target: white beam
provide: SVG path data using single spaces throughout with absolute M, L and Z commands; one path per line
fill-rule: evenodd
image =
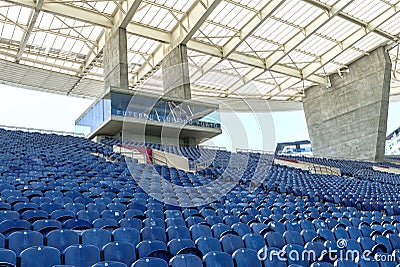
M 265 72 L 265 70 L 264 69 L 254 68 L 253 69 L 243 76 L 243 78 L 239 80 L 230 87 L 232 88 L 230 88 L 223 93 L 224 94 L 227 96 L 234 93 L 241 88 L 251 81 L 255 79 Z
M 254 33 L 254 31 L 270 17 L 286 0 L 272 0 L 260 10 L 258 14 L 257 14 L 249 21 L 245 25 L 240 31 L 238 36 L 236 35 L 229 40 L 223 47 L 223 53 L 224 57 L 228 56 L 240 46 L 248 37 Z
M 29 21 L 26 31 L 21 41 L 15 60 L 17 64 L 20 60 L 28 42 L 29 38 L 36 23 L 39 14 L 43 5 L 44 0 L 37 0 L 35 8 L 32 12 Z
M 316 74 L 314 73 L 327 64 L 336 57 L 343 53 L 346 50 L 351 47 L 371 32 L 376 32 L 377 27 L 378 27 L 397 14 L 400 9 L 400 5 L 397 4 L 384 12 L 377 17 L 364 27 L 361 28 L 337 45 L 332 48 L 327 52 L 321 56 L 319 61 L 311 63 L 302 70 L 303 75 L 302 79 L 306 80 L 310 80 L 309 77 L 310 77 Z M 281 84 L 282 92 L 294 86 L 299 83 L 298 79 L 291 78 Z M 311 1 L 313 0 L 306 0 Z
M 61 2 L 44 2 L 42 7 L 42 11 L 45 11 L 54 14 L 59 15 L 70 18 L 93 24 L 110 28 L 114 25 L 112 23 L 112 18 L 108 16 L 91 10 L 85 9 L 81 7 L 65 4 Z M 31 8 L 35 8 L 36 6 L 35 2 L 31 0 L 5 0 L 5 1 L 16 5 L 25 6 Z
M 324 12 L 303 29 L 305 30 L 300 32 L 295 35 L 288 41 L 284 45 L 282 50 L 277 50 L 269 56 L 266 60 L 266 65 L 268 69 L 274 66 L 287 55 L 295 49 L 312 35 L 318 31 L 322 27 L 338 14 L 345 8 L 355 0 L 343 0 L 338 2 L 334 5 L 328 10 Z
M 193 5 L 174 28 L 171 33 L 171 40 L 169 50 L 173 49 L 177 46 L 181 44 L 186 44 L 192 38 L 195 33 L 201 26 L 222 0 L 199 0 L 193 4 Z
M 122 7 L 123 11 L 119 9 L 118 10 L 113 19 L 114 29 L 115 30 L 118 28 L 126 28 L 131 21 L 133 17 L 140 5 L 142 1 L 143 0 L 127 0 L 123 2 Z
M 349 15 L 348 14 L 343 12 L 338 12 L 337 16 L 347 21 L 360 26 L 362 27 L 366 27 L 367 25 L 366 23 Z M 308 3 L 312 5 L 327 11 L 328 11 L 328 13 L 331 8 L 327 5 L 317 0 L 301 0 Z M 393 39 L 397 37 L 395 36 L 394 36 L 380 29 L 377 28 L 373 30 L 373 32 L 383 37 L 389 39 Z M 398 9 L 397 7 L 394 8 Z
M 318 70 L 324 66 L 328 63 L 333 59 L 355 44 L 375 29 L 399 13 L 400 8 L 400 4 L 398 4 L 390 8 L 371 21 L 366 28 L 361 28 L 359 29 L 344 40 L 339 44 L 335 46 L 323 55 L 320 58 L 319 62 L 315 62 L 311 63 L 303 69 L 304 79 L 314 74 Z
M 183 17 L 177 25 L 172 31 L 169 42 L 168 41 L 169 45 L 165 44 L 160 44 L 156 50 L 148 60 L 148 62 L 144 63 L 138 71 L 136 75 L 133 76 L 131 81 L 135 84 L 137 83 L 150 72 L 152 71 L 154 67 L 160 64 L 161 62 L 170 51 L 176 47 L 181 44 L 188 44 L 195 33 L 201 26 L 208 17 L 212 12 L 218 5 L 222 0 L 197 0 L 189 10 Z
M 247 55 L 237 52 L 233 52 L 226 58 L 228 59 L 245 65 L 267 70 L 264 62 L 258 58 Z M 218 58 L 224 58 L 220 47 L 217 47 L 213 45 L 199 42 L 194 40 L 188 41 L 188 48 L 195 51 L 217 57 Z M 270 69 L 271 71 L 297 78 L 302 78 L 302 74 L 299 70 L 281 65 L 276 65 Z M 326 79 L 320 76 L 316 75 L 312 75 L 307 79 L 313 82 L 323 84 L 327 84 Z
M 132 78 L 132 82 L 135 83 L 133 84 L 141 82 L 143 78 L 147 78 L 146 77 L 151 71 L 155 69 L 158 64 L 162 61 L 166 53 L 166 52 L 168 45 L 166 44 L 160 44 L 148 59 L 139 69 L 137 73 L 136 72 Z
M 111 35 L 114 32 L 119 28 L 126 28 L 129 24 L 140 5 L 143 0 L 128 0 L 123 2 L 122 6 L 122 10 L 118 8 L 113 18 L 113 25 L 109 33 L 107 29 L 103 29 L 100 35 L 97 39 L 96 44 L 92 48 L 89 53 L 86 57 L 85 62 L 82 66 L 81 69 L 77 75 L 82 76 L 86 72 L 88 67 L 92 65 L 94 61 L 99 55 L 102 51 L 107 41 L 107 36 Z

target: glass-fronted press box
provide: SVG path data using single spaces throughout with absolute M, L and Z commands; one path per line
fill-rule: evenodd
M 193 100 L 183 100 L 157 96 L 133 91 L 128 91 L 115 88 L 111 89 L 91 105 L 76 121 L 76 132 L 83 133 L 88 136 L 95 131 L 105 123 L 110 120 L 112 116 L 124 117 L 128 117 L 146 121 L 147 123 L 152 121 L 157 122 L 169 123 L 209 128 L 214 128 L 221 129 L 219 107 L 220 106 Z

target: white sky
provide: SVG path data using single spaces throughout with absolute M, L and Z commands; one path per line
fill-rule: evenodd
M 75 121 L 86 109 L 94 100 L 91 100 L 17 88 L 4 85 L 0 85 L 0 125 L 24 127 L 51 130 L 66 131 L 71 132 L 75 131 Z M 239 121 L 247 127 L 242 127 L 247 138 L 234 137 L 238 132 L 227 130 L 230 132 L 217 138 L 212 142 L 214 145 L 223 146 L 228 148 L 232 146 L 244 148 L 247 146 L 253 149 L 258 149 L 269 150 L 274 149 L 274 145 L 263 140 L 259 135 L 267 135 L 277 142 L 285 142 L 303 140 L 309 140 L 304 114 L 301 110 L 294 112 L 276 112 L 272 114 L 273 123 L 270 116 L 266 119 L 265 127 L 261 130 L 256 127 L 257 123 L 252 115 L 246 114 L 239 115 Z M 395 103 L 391 103 L 389 107 L 388 128 L 388 134 L 400 126 L 400 102 Z M 227 115 L 221 119 L 231 121 L 230 115 Z M 237 144 L 232 144 L 229 136 L 236 140 Z M 275 134 L 271 133 L 273 127 L 275 130 Z

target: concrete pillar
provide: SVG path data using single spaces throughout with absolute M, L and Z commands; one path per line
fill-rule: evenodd
M 391 73 L 391 64 L 389 56 L 383 47 L 378 49 L 363 57 L 350 65 L 348 73 L 344 72 L 330 76 L 332 86 L 328 88 L 321 86 L 315 86 L 306 90 L 303 100 L 303 105 L 314 155 L 324 157 L 334 157 L 377 161 L 381 161 L 384 157 L 389 98 Z
M 119 88 L 128 89 L 129 84 L 128 77 L 127 45 L 127 40 L 126 29 L 120 28 L 111 35 L 105 45 L 103 50 L 104 56 L 103 55 L 104 75 L 104 89 L 108 90 L 110 86 L 118 87 Z
M 180 45 L 175 48 L 166 56 L 162 62 L 162 74 L 164 91 L 164 95 L 170 97 L 182 99 L 191 99 L 190 79 L 189 74 L 188 62 L 187 49 L 186 45 Z

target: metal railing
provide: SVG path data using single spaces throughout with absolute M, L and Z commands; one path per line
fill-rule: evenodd
M 309 169 L 310 173 L 317 174 L 322 174 L 335 175 L 339 175 L 340 177 L 340 173 L 335 170 L 330 166 L 317 165 L 313 164 L 308 167 L 308 171 Z
M 236 150 L 237 153 L 241 152 L 244 153 L 251 153 L 268 154 L 273 155 L 274 153 L 274 151 L 257 150 L 252 149 L 238 148 Z
M 0 128 L 6 130 L 18 130 L 26 132 L 34 132 L 46 134 L 54 134 L 66 136 L 67 135 L 78 137 L 84 137 L 86 136 L 82 133 L 71 132 L 65 131 L 52 130 L 42 129 L 33 128 L 25 127 L 14 126 L 0 125 Z
M 205 145 L 199 144 L 198 147 L 202 149 L 218 150 L 227 150 L 226 147 L 222 147 L 209 145 Z

